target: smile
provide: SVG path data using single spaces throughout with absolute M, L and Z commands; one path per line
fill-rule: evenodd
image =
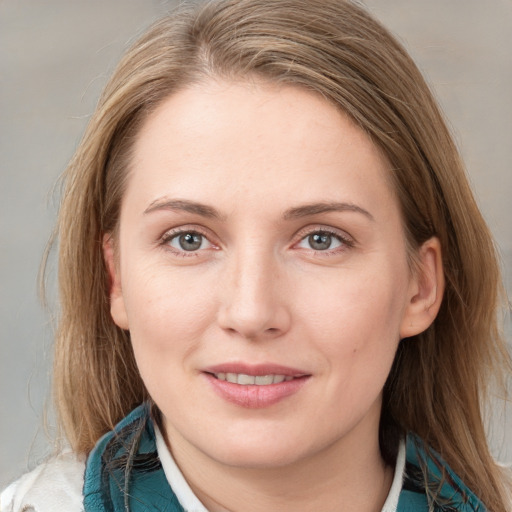
M 255 385 L 262 386 L 281 383 L 281 382 L 293 380 L 294 376 L 288 376 L 276 374 L 260 375 L 255 376 L 241 373 L 214 373 L 213 375 L 219 380 L 241 385 Z
M 201 372 L 215 393 L 225 401 L 240 407 L 251 409 L 259 409 L 272 406 L 299 393 L 313 375 L 303 370 L 275 364 L 249 364 L 232 362 L 234 363 L 225 363 L 206 368 Z

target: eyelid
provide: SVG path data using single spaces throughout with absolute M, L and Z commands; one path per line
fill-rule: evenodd
M 294 237 L 293 247 L 295 246 L 309 236 L 316 233 L 326 233 L 339 239 L 342 243 L 343 247 L 332 250 L 319 251 L 311 250 L 317 253 L 323 253 L 327 254 L 330 252 L 342 251 L 352 247 L 357 243 L 354 237 L 350 235 L 345 231 L 331 226 L 321 225 L 315 225 L 307 226 L 299 230 Z
M 166 230 L 158 239 L 159 245 L 163 246 L 168 250 L 176 254 L 188 256 L 196 256 L 200 253 L 212 249 L 219 249 L 219 244 L 215 242 L 212 238 L 215 238 L 212 233 L 199 225 L 191 224 L 182 225 Z M 182 234 L 186 234 L 187 233 L 196 233 L 206 238 L 212 247 L 196 251 L 182 251 L 176 248 L 170 246 L 169 242 L 173 239 Z
M 181 254 L 185 252 L 187 256 L 192 256 L 209 249 L 220 249 L 220 243 L 215 241 L 215 235 L 209 230 L 197 224 L 186 224 L 167 229 L 158 239 L 158 243 L 173 252 Z M 352 247 L 357 243 L 356 239 L 345 231 L 335 227 L 319 224 L 304 227 L 297 231 L 293 238 L 292 248 L 309 236 L 316 233 L 326 233 L 339 239 L 342 243 L 342 247 L 331 250 L 320 251 L 312 249 L 310 250 L 316 253 L 323 253 L 325 254 L 342 251 Z M 205 237 L 212 246 L 208 249 L 204 249 L 197 251 L 181 251 L 170 247 L 169 241 L 183 233 L 193 233 L 195 232 Z

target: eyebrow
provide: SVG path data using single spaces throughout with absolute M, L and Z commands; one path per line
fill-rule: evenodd
M 284 213 L 283 218 L 286 220 L 291 220 L 323 213 L 336 212 L 346 212 L 344 211 L 354 212 L 362 214 L 373 221 L 375 220 L 372 214 L 363 208 L 352 203 L 338 202 L 319 202 L 317 203 L 312 203 L 289 209 Z
M 164 210 L 179 211 L 184 211 L 202 216 L 208 218 L 220 220 L 224 218 L 215 208 L 204 204 L 193 201 L 182 199 L 175 199 L 162 198 L 154 200 L 144 211 L 144 214 L 148 214 L 154 211 Z
M 362 214 L 373 221 L 375 220 L 371 213 L 361 207 L 351 203 L 339 202 L 316 202 L 291 208 L 285 211 L 283 215 L 283 220 L 292 220 L 324 213 L 349 211 Z M 226 217 L 213 207 L 194 201 L 182 199 L 175 199 L 161 198 L 154 201 L 145 209 L 144 214 L 148 214 L 154 211 L 164 210 L 179 211 L 184 211 L 202 216 L 202 217 L 219 220 L 224 220 Z

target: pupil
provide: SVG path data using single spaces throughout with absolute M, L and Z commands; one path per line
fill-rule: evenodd
M 325 250 L 329 248 L 331 244 L 332 239 L 331 235 L 327 234 L 321 234 L 317 233 L 309 236 L 309 242 L 311 247 L 316 250 Z
M 187 233 L 180 236 L 179 239 L 180 245 L 184 251 L 193 251 L 199 249 L 201 245 L 202 240 L 202 236 L 197 234 L 191 233 Z

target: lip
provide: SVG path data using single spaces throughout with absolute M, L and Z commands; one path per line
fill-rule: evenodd
M 251 409 L 259 409 L 269 407 L 297 393 L 312 376 L 303 370 L 275 364 L 259 364 L 255 365 L 242 363 L 224 363 L 203 369 L 202 373 L 216 394 L 225 400 L 238 406 Z M 295 377 L 291 380 L 267 385 L 243 385 L 217 379 L 213 373 L 231 373 L 244 374 L 253 376 L 274 374 Z
M 206 373 L 231 373 L 244 374 L 253 376 L 275 374 L 296 377 L 301 377 L 310 375 L 309 373 L 303 370 L 286 366 L 271 363 L 255 364 L 250 364 L 239 362 L 233 362 L 231 363 L 224 363 L 205 368 L 202 371 Z

